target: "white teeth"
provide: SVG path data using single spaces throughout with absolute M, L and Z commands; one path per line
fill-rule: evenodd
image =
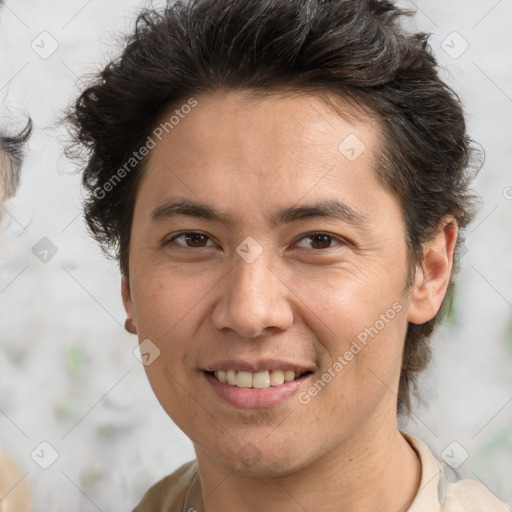
M 268 370 L 263 372 L 255 373 L 252 377 L 252 387 L 255 388 L 266 388 L 270 387 L 270 378 Z
M 300 375 L 291 370 L 284 371 L 280 370 L 274 370 L 255 373 L 244 371 L 227 370 L 227 371 L 220 370 L 214 372 L 214 375 L 220 382 L 243 388 L 254 388 L 261 389 L 280 385 L 286 382 L 290 382 Z
M 284 374 L 284 380 L 287 382 L 293 381 L 295 378 L 295 372 L 293 371 L 285 371 Z
M 252 387 L 252 376 L 251 372 L 239 371 L 236 376 L 236 386 L 246 388 Z
M 270 372 L 270 385 L 274 386 L 283 384 L 285 380 L 284 379 L 284 372 L 280 370 L 275 370 Z
M 236 371 L 230 370 L 229 370 L 225 373 L 227 373 L 227 383 L 231 385 L 236 385 Z

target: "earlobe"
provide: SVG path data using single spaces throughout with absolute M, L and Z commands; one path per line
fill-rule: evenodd
M 134 313 L 133 302 L 132 302 L 130 285 L 127 277 L 123 275 L 121 283 L 121 288 L 122 298 L 127 317 L 124 324 L 125 330 L 132 334 L 137 334 L 137 330 L 135 321 L 134 317 Z
M 436 315 L 440 308 L 446 294 L 450 280 L 453 263 L 453 255 L 458 233 L 457 223 L 452 215 L 443 219 L 436 237 L 425 245 L 423 252 L 423 261 L 416 268 L 415 283 L 410 295 L 410 303 L 407 318 L 410 323 L 421 324 L 429 321 Z

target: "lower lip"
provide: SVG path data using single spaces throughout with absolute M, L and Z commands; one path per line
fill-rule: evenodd
M 226 383 L 222 383 L 209 373 L 203 372 L 207 381 L 220 398 L 232 405 L 241 408 L 256 409 L 273 407 L 283 402 L 295 394 L 303 383 L 313 375 L 309 373 L 290 382 L 286 382 L 281 385 L 258 389 L 254 388 L 244 388 L 230 385 Z

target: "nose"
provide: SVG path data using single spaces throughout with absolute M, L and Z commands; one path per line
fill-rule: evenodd
M 291 327 L 293 323 L 293 311 L 289 299 L 292 293 L 286 283 L 270 268 L 268 259 L 262 255 L 250 263 L 235 255 L 232 269 L 221 283 L 222 289 L 221 297 L 215 306 L 212 315 L 213 325 L 218 329 L 230 329 L 246 338 L 255 338 L 263 334 L 265 330 L 274 328 L 284 331 Z

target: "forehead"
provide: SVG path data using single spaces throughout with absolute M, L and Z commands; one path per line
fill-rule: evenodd
M 178 146 L 185 138 L 200 150 L 211 152 L 218 148 L 224 149 L 226 145 L 242 150 L 259 149 L 256 153 L 267 153 L 275 149 L 293 149 L 296 154 L 301 150 L 305 153 L 309 148 L 314 151 L 323 150 L 329 152 L 340 150 L 339 144 L 351 133 L 372 147 L 379 130 L 374 119 L 370 119 L 361 109 L 331 94 L 310 93 L 295 91 L 277 92 L 266 94 L 240 90 L 225 90 L 202 94 L 194 99 L 195 105 L 192 109 L 186 105 L 190 100 L 183 99 L 165 112 L 160 117 L 157 128 L 169 144 L 173 138 Z M 279 153 L 273 153 L 273 159 L 279 158 Z M 184 114 L 176 117 L 182 110 Z M 173 137 L 164 137 L 172 133 Z M 194 155 L 199 156 L 202 152 Z
M 185 99 L 162 114 L 152 135 L 156 134 L 156 147 L 149 155 L 147 169 L 166 167 L 178 173 L 181 167 L 186 167 L 189 176 L 207 170 L 210 175 L 216 170 L 238 172 L 239 177 L 245 181 L 256 173 L 261 177 L 269 173 L 277 185 L 282 176 L 295 172 L 295 177 L 311 175 L 341 163 L 347 173 L 362 166 L 373 167 L 375 147 L 379 132 L 376 123 L 362 116 L 354 117 L 354 107 L 346 108 L 346 114 L 340 110 L 336 112 L 318 95 L 293 93 L 271 95 L 256 99 L 243 91 L 218 91 L 195 97 L 196 106 L 190 110 Z M 179 116 L 183 106 L 187 106 L 186 113 Z
M 187 196 L 196 200 L 220 203 L 229 203 L 233 210 L 240 212 L 271 203 L 285 206 L 300 202 L 307 195 L 307 202 L 330 200 L 335 192 L 342 196 L 343 202 L 361 210 L 357 202 L 367 203 L 369 210 L 378 208 L 374 195 L 384 192 L 376 177 L 375 169 L 375 154 L 380 132 L 376 123 L 362 115 L 355 116 L 353 107 L 347 109 L 348 115 L 343 115 L 343 105 L 338 101 L 336 111 L 319 95 L 294 93 L 278 94 L 255 98 L 242 91 L 218 91 L 194 97 L 195 105 L 192 109 L 181 107 L 190 103 L 187 98 L 163 113 L 152 135 L 156 143 L 149 156 L 137 196 L 137 203 L 142 197 L 153 204 L 165 202 L 170 193 L 175 196 Z

